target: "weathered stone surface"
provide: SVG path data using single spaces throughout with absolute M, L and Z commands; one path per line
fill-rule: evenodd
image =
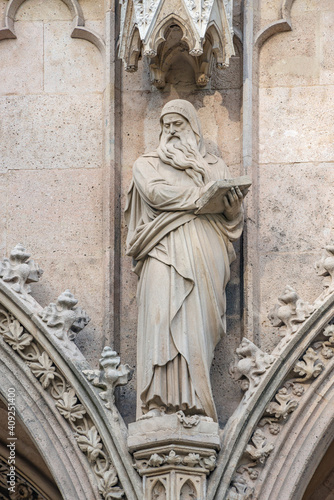
M 2 235 L 0 238 L 0 253 L 1 257 L 5 255 L 6 243 L 7 216 L 7 177 L 4 173 L 0 173 L 0 198 L 2 201 L 0 204 L 0 234 Z
M 51 93 L 70 92 L 95 92 L 102 91 L 103 87 L 103 81 L 102 58 L 97 47 L 88 41 L 71 38 L 72 22 L 54 22 L 50 23 L 46 23 L 44 29 L 44 56 L 45 60 L 44 79 L 44 90 Z
M 0 79 L 1 83 L 0 90 L 0 95 L 40 93 L 43 89 L 43 23 L 35 21 L 33 22 L 21 22 L 16 24 L 17 40 L 3 40 L 0 44 L 1 63 L 0 68 Z M 2 119 L 2 127 L 6 127 L 7 131 L 11 121 L 10 117 L 2 108 L 0 116 L 8 118 L 6 120 Z M 0 158 L 4 156 L 0 152 Z M 5 141 L 1 141 L 3 146 Z
M 307 12 L 300 13 L 293 18 L 293 31 L 279 35 L 280 40 L 278 44 L 276 37 L 271 37 L 263 46 L 260 53 L 260 68 L 259 83 L 261 87 L 280 87 L 287 86 L 291 87 L 299 85 L 315 85 L 319 83 L 321 63 L 319 56 L 319 52 L 321 41 L 321 12 Z
M 320 84 L 325 85 L 333 85 L 334 81 L 334 50 L 333 45 L 331 42 L 332 38 L 331 37 L 334 20 L 334 9 L 332 5 L 332 10 L 328 12 L 322 12 L 320 20 L 320 34 L 321 32 L 320 41 Z
M 41 168 L 45 169 L 80 168 L 100 167 L 102 163 L 102 124 L 100 119 L 102 107 L 102 98 L 100 94 L 45 95 L 17 96 L 4 97 L 0 99 L 0 114 L 8 118 L 0 122 L 0 135 L 6 138 L 0 145 L 0 169 L 32 169 Z
M 201 419 L 197 425 L 187 428 L 182 425 L 177 415 L 175 414 L 134 422 L 129 425 L 128 446 L 131 452 L 144 447 L 146 448 L 166 444 L 167 442 L 181 445 L 185 440 L 190 446 L 191 442 L 194 445 L 198 444 L 208 448 L 216 449 L 220 447 L 220 443 L 218 435 L 218 424 L 208 421 Z
M 261 283 L 261 308 L 259 317 L 261 328 L 261 349 L 267 352 L 271 352 L 273 348 L 280 340 L 279 334 L 275 328 L 271 325 L 267 315 L 277 301 L 277 297 L 282 288 L 282 283 L 291 285 L 297 292 L 302 293 L 302 298 L 309 303 L 313 303 L 322 290 L 321 278 L 316 275 L 314 268 L 314 264 L 318 257 L 318 253 L 285 253 L 274 252 L 260 255 Z M 278 274 L 275 269 L 281 269 Z M 285 265 L 288 259 L 289 266 Z
M 334 236 L 334 230 L 332 222 L 332 202 L 334 195 L 334 188 L 333 163 L 317 163 L 307 164 L 300 163 L 296 164 L 278 164 L 264 165 L 260 167 L 259 204 L 260 215 L 259 222 L 259 252 L 308 252 L 317 250 L 322 243 L 331 241 Z M 311 187 L 310 195 L 306 195 Z
M 101 171 L 79 170 L 68 170 L 58 171 L 37 170 L 33 171 L 13 171 L 8 174 L 8 189 L 12 196 L 8 200 L 8 222 L 12 228 L 7 244 L 12 245 L 18 241 L 18 235 L 34 255 L 43 253 L 47 255 L 51 249 L 54 254 L 66 255 L 70 251 L 73 256 L 82 257 L 100 257 L 102 253 L 101 243 L 102 235 L 101 227 L 102 223 L 101 190 L 102 185 Z M 39 237 L 42 230 L 43 238 Z
M 328 162 L 333 161 L 334 153 L 334 145 L 331 132 L 334 115 L 334 86 L 315 86 L 304 88 L 306 87 L 260 89 L 259 96 L 261 120 L 259 124 L 259 138 L 260 142 L 259 155 L 259 163 L 279 163 Z
M 100 355 L 103 345 L 105 335 L 104 322 L 104 283 L 103 258 L 86 257 L 72 258 L 67 255 L 59 255 L 61 256 L 47 257 L 43 256 L 41 261 L 45 270 L 42 280 L 33 288 L 32 296 L 43 306 L 47 306 L 51 302 L 53 302 L 60 292 L 70 286 L 72 291 L 79 300 L 81 305 L 87 312 L 91 318 L 90 322 L 77 336 L 75 342 L 89 362 L 95 365 Z
M 101 0 L 96 0 L 93 2 L 90 0 L 80 0 L 80 5 L 83 11 L 86 20 L 104 20 L 105 10 L 105 4 L 108 3 Z
M 30 0 L 23 3 L 23 5 L 19 9 L 16 16 L 16 21 L 39 21 L 50 20 L 61 21 L 65 20 L 67 21 L 71 19 L 71 14 L 68 8 L 64 2 L 59 0 L 49 0 L 46 2 L 43 0 Z

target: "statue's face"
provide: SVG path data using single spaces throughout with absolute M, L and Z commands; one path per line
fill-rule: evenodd
M 191 127 L 188 121 L 182 116 L 176 113 L 168 113 L 163 118 L 163 129 L 162 134 L 166 142 L 170 141 L 174 136 L 182 140 L 186 136 L 192 131 Z

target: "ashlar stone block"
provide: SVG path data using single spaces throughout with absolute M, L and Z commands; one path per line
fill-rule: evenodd
M 102 252 L 102 170 L 61 170 L 57 171 L 37 170 L 35 171 L 13 171 L 8 174 L 8 222 L 11 228 L 8 244 L 11 249 L 20 240 L 35 256 L 47 255 L 51 252 L 60 255 L 70 254 L 79 257 L 100 257 Z
M 0 169 L 47 169 L 86 168 L 99 167 L 103 164 L 102 131 L 101 113 L 102 109 L 102 95 L 89 93 L 78 95 L 50 95 L 12 96 L 0 99 L 0 116 L 7 116 L 6 120 L 0 120 L 0 135 L 3 139 L 0 144 Z
M 315 86 L 313 87 L 302 87 L 288 88 L 284 87 L 259 90 L 259 114 L 261 118 L 259 125 L 259 163 L 278 163 L 331 162 L 334 158 L 334 145 L 332 127 L 334 120 L 334 86 Z
M 267 252 L 316 251 L 322 243 L 324 244 L 334 238 L 334 230 L 332 212 L 332 202 L 334 195 L 334 163 L 304 164 L 287 164 L 263 165 L 260 169 L 259 200 L 259 252 Z
M 323 85 L 334 85 L 334 57 L 333 36 L 334 14 L 334 6 L 333 10 L 329 12 L 321 12 L 320 37 L 320 83 Z
M 44 88 L 46 92 L 67 92 L 80 91 L 91 92 L 103 90 L 103 77 L 102 58 L 97 47 L 88 41 L 71 38 L 72 26 L 72 22 L 59 21 L 45 24 L 44 32 L 45 46 L 45 73 Z
M 320 68 L 319 47 L 321 38 L 320 35 L 320 12 L 309 12 L 305 13 L 298 13 L 293 19 L 293 30 L 272 37 L 262 46 L 260 51 L 259 80 L 260 87 L 274 87 L 304 85 L 315 85 L 319 83 Z
M 24 2 L 17 12 L 16 19 L 18 21 L 49 21 L 53 20 L 57 21 L 66 20 L 71 20 L 71 15 L 70 11 L 64 2 L 60 0 L 48 0 L 47 2 L 44 0 L 30 0 L 25 2 Z
M 33 22 L 17 22 L 15 25 L 15 32 L 18 39 L 2 40 L 0 43 L 0 58 L 1 62 L 0 67 L 0 95 L 5 95 L 37 93 L 43 91 L 43 23 L 35 21 Z M 2 126 L 8 127 L 8 121 L 2 118 Z M 2 117 L 6 115 L 1 113 Z

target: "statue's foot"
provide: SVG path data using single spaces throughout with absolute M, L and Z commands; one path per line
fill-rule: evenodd
M 154 408 L 150 410 L 145 414 L 138 418 L 138 420 L 143 420 L 155 417 L 161 417 L 165 415 L 165 408 L 163 407 L 159 408 Z

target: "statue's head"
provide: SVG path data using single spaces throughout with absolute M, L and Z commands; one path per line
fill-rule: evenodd
M 205 150 L 201 127 L 195 108 L 190 102 L 181 99 L 177 99 L 169 102 L 163 107 L 160 118 L 161 129 L 160 138 L 160 142 L 166 144 L 170 141 L 177 143 L 176 138 L 180 140 L 182 144 L 190 143 L 195 148 L 199 150 L 203 157 L 205 154 Z
M 192 104 L 184 100 L 179 99 L 168 102 L 162 110 L 160 121 L 161 125 L 160 142 L 159 147 L 157 151 L 161 160 L 175 168 L 185 170 L 188 175 L 193 178 L 196 185 L 203 185 L 205 175 L 206 163 L 203 157 L 205 154 L 205 149 L 200 125 L 195 108 Z

